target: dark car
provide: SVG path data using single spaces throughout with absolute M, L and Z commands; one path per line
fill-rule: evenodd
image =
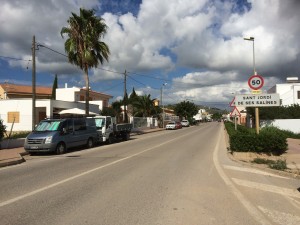
M 176 122 L 175 125 L 176 129 L 181 129 L 182 128 L 182 124 L 180 122 Z

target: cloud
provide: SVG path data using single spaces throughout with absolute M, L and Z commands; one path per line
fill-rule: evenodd
M 90 80 L 98 84 L 102 81 L 123 79 L 122 73 L 126 70 L 135 72 L 159 74 L 161 78 L 172 80 L 165 92 L 171 97 L 166 99 L 172 102 L 182 98 L 191 98 L 195 100 L 202 101 L 228 100 L 228 93 L 235 89 L 247 89 L 247 80 L 253 73 L 253 43 L 242 39 L 251 36 L 255 37 L 255 60 L 257 72 L 266 79 L 267 87 L 276 82 L 283 82 L 286 76 L 299 76 L 300 52 L 300 44 L 299 40 L 300 32 L 300 4 L 298 0 L 281 1 L 277 0 L 250 0 L 246 1 L 218 0 L 191 0 L 187 1 L 171 0 L 143 0 L 138 8 L 136 3 L 131 11 L 130 1 L 122 2 L 124 8 L 118 9 L 119 5 L 111 5 L 114 9 L 106 7 L 111 1 L 83 0 L 71 1 L 51 0 L 26 0 L 22 1 L 14 0 L 2 0 L 0 11 L 1 32 L 0 37 L 0 49 L 1 55 L 27 59 L 31 57 L 32 38 L 34 34 L 37 42 L 64 54 L 64 40 L 60 34 L 61 28 L 67 25 L 67 21 L 72 12 L 79 13 L 79 7 L 94 8 L 103 17 L 109 28 L 103 40 L 109 45 L 111 52 L 109 62 L 90 70 Z M 67 80 L 72 74 L 82 79 L 79 83 L 83 83 L 82 72 L 75 66 L 68 63 L 67 58 L 41 46 L 36 52 L 38 72 L 43 73 L 58 74 Z M 145 89 L 136 89 L 142 93 L 151 93 L 153 97 L 159 97 L 159 91 L 153 87 Z M 9 60 L 9 64 L 12 69 L 19 67 L 25 69 L 28 63 Z M 178 75 L 178 69 L 184 68 L 189 72 Z M 155 84 L 146 84 L 150 86 Z

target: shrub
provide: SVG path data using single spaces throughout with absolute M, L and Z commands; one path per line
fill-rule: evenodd
M 256 158 L 251 162 L 259 164 L 267 164 L 270 168 L 278 170 L 283 170 L 287 169 L 286 160 L 280 160 L 280 159 L 275 161 L 273 160 L 266 159 L 260 158 Z
M 6 127 L 3 123 L 3 120 L 0 120 L 0 142 L 1 142 L 3 138 L 6 131 Z
M 283 153 L 287 150 L 288 145 L 286 140 L 287 136 L 280 129 L 272 127 L 263 128 L 258 136 L 255 132 L 255 130 L 247 128 L 242 126 L 238 126 L 236 131 L 234 127 L 234 124 L 230 123 L 226 123 L 225 126 L 229 135 L 229 141 L 231 150 L 233 151 L 248 152 L 246 151 L 271 153 L 279 155 Z

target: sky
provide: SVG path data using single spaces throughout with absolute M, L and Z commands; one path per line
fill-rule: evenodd
M 126 70 L 126 85 L 128 96 L 134 88 L 138 95 L 151 95 L 152 99 L 162 99 L 164 104 L 174 104 L 184 101 L 189 101 L 199 105 L 230 110 L 229 104 L 235 95 L 251 93 L 247 80 L 254 74 L 253 61 L 253 46 L 256 72 L 264 78 L 263 94 L 277 83 L 285 83 L 286 77 L 300 77 L 300 0 L 129 0 L 0 0 L 0 83 L 4 82 L 28 85 L 32 85 L 32 40 L 34 35 L 37 43 L 36 58 L 36 85 L 52 87 L 56 73 L 58 77 L 58 87 L 85 87 L 83 72 L 77 67 L 69 63 L 64 48 L 65 39 L 60 34 L 62 27 L 68 26 L 67 21 L 72 12 L 78 14 L 80 8 L 94 9 L 97 16 L 102 17 L 109 28 L 102 40 L 110 47 L 109 61 L 89 70 L 90 86 L 92 90 L 114 96 L 111 102 L 124 98 L 124 74 Z M 254 41 L 243 40 L 254 36 Z

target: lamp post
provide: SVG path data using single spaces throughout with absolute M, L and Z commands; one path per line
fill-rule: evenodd
M 162 120 L 163 124 L 162 122 L 162 126 L 164 129 L 164 122 L 165 114 L 164 110 L 163 97 L 163 87 L 167 85 L 167 83 L 164 83 L 161 88 L 161 97 L 160 101 L 161 99 L 161 104 L 163 109 Z
M 244 38 L 244 40 L 251 41 L 252 41 L 253 45 L 253 69 L 254 75 L 258 75 L 257 74 L 255 66 L 255 54 L 254 41 L 254 37 L 250 37 L 248 38 Z M 255 116 L 256 120 L 255 118 L 256 129 L 256 133 L 259 134 L 259 109 L 257 106 L 255 109 Z

